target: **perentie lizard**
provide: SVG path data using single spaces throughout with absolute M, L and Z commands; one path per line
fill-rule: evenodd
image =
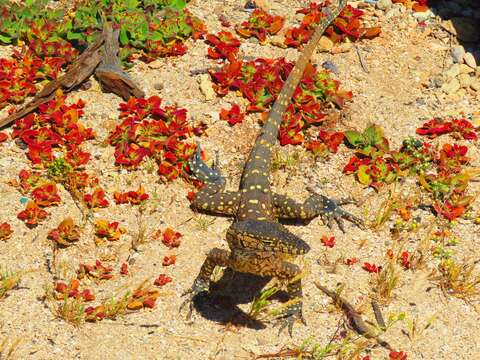
M 212 213 L 233 216 L 234 220 L 227 231 L 226 238 L 230 251 L 215 248 L 210 251 L 199 273 L 190 290 L 185 293 L 188 297 L 182 307 L 189 302 L 191 312 L 194 297 L 202 292 L 208 291 L 211 276 L 216 266 L 231 268 L 236 271 L 265 276 L 272 276 L 287 282 L 287 293 L 292 301 L 280 318 L 280 331 L 287 326 L 290 334 L 295 320 L 303 320 L 302 311 L 302 289 L 299 277 L 300 267 L 285 260 L 290 256 L 302 255 L 309 251 L 309 245 L 279 223 L 277 219 L 289 219 L 308 220 L 318 216 L 326 218 L 331 223 L 334 219 L 343 230 L 342 218 L 361 225 L 359 219 L 340 208 L 341 204 L 318 194 L 312 194 L 302 205 L 283 195 L 272 193 L 269 181 L 269 176 L 272 154 L 272 148 L 276 141 L 283 115 L 323 32 L 346 5 L 346 0 L 340 0 L 335 10 L 329 10 L 318 26 L 288 77 L 265 122 L 245 165 L 241 180 L 239 192 L 224 191 L 225 180 L 217 169 L 211 169 L 201 159 L 199 146 L 190 163 L 190 167 L 195 177 L 205 183 L 192 202 L 192 208 Z

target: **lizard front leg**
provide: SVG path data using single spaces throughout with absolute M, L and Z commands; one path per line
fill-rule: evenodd
M 195 196 L 191 205 L 194 209 L 211 213 L 225 215 L 234 215 L 239 205 L 240 195 L 235 192 L 225 192 L 224 190 L 226 181 L 217 168 L 209 168 L 201 158 L 201 153 L 200 146 L 197 146 L 196 152 L 190 160 L 189 164 L 192 173 L 195 178 L 204 182 L 205 184 Z
M 299 203 L 292 199 L 284 195 L 274 194 L 273 199 L 274 206 L 277 217 L 281 219 L 304 220 L 310 220 L 318 216 L 322 217 L 329 227 L 333 227 L 333 221 L 336 221 L 340 229 L 345 232 L 343 218 L 355 224 L 360 227 L 363 227 L 363 221 L 359 218 L 341 208 L 341 205 L 352 202 L 348 200 L 336 201 L 322 195 L 314 193 L 307 198 L 304 203 Z
M 222 249 L 214 248 L 208 253 L 207 257 L 202 266 L 200 271 L 191 288 L 181 296 L 187 296 L 187 298 L 182 304 L 180 308 L 180 312 L 188 303 L 189 307 L 189 312 L 187 318 L 190 318 L 193 311 L 193 302 L 195 297 L 201 293 L 209 291 L 210 281 L 212 275 L 214 270 L 216 266 L 224 267 L 228 267 L 230 263 L 230 252 Z

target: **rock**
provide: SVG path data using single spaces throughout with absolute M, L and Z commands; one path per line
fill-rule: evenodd
M 159 91 L 163 89 L 164 87 L 163 83 L 160 83 L 158 82 L 154 84 L 154 89 L 155 89 Z
M 207 101 L 209 100 L 213 100 L 216 96 L 216 95 L 212 87 L 212 83 L 208 74 L 201 74 L 200 77 L 200 89 L 204 96 Z
M 390 0 L 379 0 L 376 5 L 377 8 L 384 11 L 389 10 L 392 6 L 392 1 Z
M 446 71 L 444 73 L 445 76 L 450 79 L 450 78 L 454 78 L 460 74 L 460 68 L 459 64 L 454 64 Z
M 326 36 L 322 36 L 319 41 L 319 47 L 325 51 L 331 51 L 334 45 L 333 41 L 327 37 Z
M 430 18 L 434 17 L 434 15 L 432 11 L 430 10 L 426 10 L 428 11 L 420 12 L 415 12 L 411 15 L 419 22 L 422 22 L 427 20 Z
M 472 77 L 468 74 L 460 74 L 458 77 L 458 79 L 462 88 L 467 88 L 473 83 L 474 79 L 473 77 Z
M 460 83 L 458 79 L 454 79 L 449 82 L 447 82 L 442 85 L 442 89 L 445 93 L 449 95 L 453 94 L 459 90 L 460 88 Z
M 463 59 L 466 65 L 467 65 L 473 69 L 475 69 L 477 66 L 475 58 L 472 53 L 468 52 L 464 54 Z
M 480 80 L 476 79 L 478 80 L 473 81 L 470 86 L 473 90 L 478 91 L 476 92 L 480 91 Z
M 331 71 L 335 74 L 338 75 L 338 69 L 336 65 L 333 62 L 329 61 L 325 61 L 322 65 L 323 68 Z
M 465 64 L 461 64 L 460 67 L 460 73 L 463 74 L 467 74 L 474 73 L 475 71 L 475 69 L 470 67 L 469 66 Z
M 452 47 L 451 51 L 451 55 L 455 63 L 463 63 L 463 59 L 465 55 L 465 51 L 464 47 L 460 45 L 455 45 L 457 46 Z
M 478 24 L 476 20 L 472 18 L 462 17 L 456 17 L 451 19 L 452 24 L 456 31 L 457 36 L 459 40 L 467 42 L 475 42 L 480 40 L 480 31 L 478 31 Z
M 270 40 L 271 45 L 281 48 L 287 48 L 287 44 L 286 46 L 284 42 L 284 37 L 279 35 L 275 35 L 271 37 Z
M 339 44 L 338 44 L 331 50 L 332 54 L 336 54 L 343 53 L 347 52 L 351 50 L 353 46 L 353 43 L 347 42 Z

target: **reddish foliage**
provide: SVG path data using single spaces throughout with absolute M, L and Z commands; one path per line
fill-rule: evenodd
M 126 232 L 126 230 L 120 226 L 118 222 L 113 222 L 109 223 L 108 221 L 102 219 L 98 219 L 95 223 L 95 234 L 98 238 L 103 239 L 110 241 L 115 241 L 119 240 L 122 234 Z
M 169 256 L 165 256 L 162 262 L 163 267 L 164 266 L 167 266 L 174 265 L 176 261 L 176 255 L 171 255 Z
M 165 275 L 165 274 L 161 274 L 155 279 L 154 284 L 155 285 L 160 287 L 163 286 L 172 281 L 172 278 Z
M 55 283 L 55 298 L 58 300 L 62 300 L 68 298 L 72 298 L 81 299 L 86 302 L 95 300 L 95 296 L 90 289 L 85 289 L 82 291 L 79 290 L 80 282 L 76 279 L 72 279 L 68 285 L 63 282 L 59 282 Z
M 11 235 L 13 232 L 13 230 L 11 228 L 10 224 L 9 224 L 5 222 L 0 224 L 0 241 L 4 241 L 8 239 Z
M 206 37 L 207 42 L 213 46 L 208 49 L 208 56 L 213 59 L 227 59 L 231 62 L 236 60 L 239 50 L 241 44 L 240 40 L 235 37 L 232 33 L 225 31 L 220 31 L 217 35 L 209 34 Z
M 8 139 L 8 135 L 6 133 L 0 132 L 0 143 L 4 142 Z
M 83 279 L 84 277 L 88 277 L 93 279 L 102 280 L 110 280 L 113 276 L 112 272 L 114 267 L 103 265 L 101 261 L 97 260 L 94 265 L 82 264 L 79 265 L 79 269 L 77 271 L 77 275 L 78 279 Z
M 364 13 L 360 10 L 356 9 L 348 4 L 339 15 L 326 30 L 325 32 L 335 44 L 347 38 L 353 41 L 363 38 L 372 38 L 378 36 L 382 30 L 378 27 L 370 28 L 364 28 L 360 20 Z M 305 15 L 299 27 L 291 28 L 287 30 L 284 43 L 288 46 L 295 47 L 299 47 L 308 42 L 313 34 L 316 26 L 326 14 L 321 9 L 331 6 L 332 2 L 328 0 L 318 4 L 313 1 L 308 7 L 297 10 L 297 13 Z
M 345 260 L 345 264 L 349 266 L 351 266 L 358 262 L 359 260 L 359 259 L 354 257 L 352 258 L 348 258 Z
M 98 187 L 96 188 L 95 188 L 91 194 L 85 194 L 83 198 L 84 201 L 88 208 L 92 209 L 108 207 L 109 203 L 107 199 L 105 199 L 105 192 L 102 188 Z
M 136 205 L 142 203 L 148 199 L 149 195 L 145 193 L 143 186 L 139 186 L 139 188 L 135 191 L 130 191 L 122 193 L 118 192 L 114 192 L 114 194 L 113 194 L 116 204 L 124 204 L 129 203 L 132 205 Z
M 227 121 L 231 126 L 242 122 L 245 116 L 245 114 L 240 111 L 240 106 L 236 104 L 232 105 L 232 106 L 230 110 L 225 109 L 221 109 L 220 114 L 220 119 Z
M 243 22 L 235 28 L 238 34 L 246 38 L 255 37 L 261 42 L 259 43 L 265 43 L 267 39 L 267 35 L 273 35 L 279 32 L 283 26 L 284 22 L 284 18 L 280 16 L 274 16 L 269 14 L 265 11 L 261 9 L 257 8 L 252 13 L 247 21 Z
M 163 233 L 163 238 L 162 240 L 163 244 L 169 248 L 172 248 L 180 246 L 180 238 L 182 235 L 181 233 L 177 232 L 170 228 L 167 228 Z
M 231 90 L 238 90 L 251 103 L 247 107 L 246 112 L 266 112 L 273 103 L 280 92 L 284 82 L 293 68 L 293 64 L 281 59 L 260 59 L 245 62 L 239 60 L 225 65 L 218 71 L 210 71 L 215 84 L 213 89 L 220 95 L 225 95 Z M 279 133 L 280 145 L 293 144 L 299 144 L 303 142 L 304 137 L 302 132 L 309 127 L 321 124 L 324 120 L 325 116 L 323 112 L 324 107 L 332 104 L 341 107 L 346 99 L 351 99 L 351 93 L 339 89 L 340 83 L 332 78 L 327 70 L 318 71 L 312 65 L 308 66 L 300 83 L 293 95 L 292 102 L 287 109 Z
M 370 273 L 379 273 L 381 271 L 381 267 L 371 263 L 365 262 L 362 267 L 365 270 Z
M 79 226 L 75 225 L 72 219 L 68 217 L 61 222 L 58 227 L 52 230 L 48 234 L 48 238 L 54 241 L 58 244 L 65 246 L 67 246 L 74 242 L 78 241 L 80 238 L 80 230 Z
M 335 237 L 333 236 L 329 238 L 328 236 L 324 235 L 321 237 L 321 241 L 324 246 L 331 248 L 333 248 L 336 242 Z
M 161 99 L 156 96 L 145 99 L 132 98 L 126 103 L 120 104 L 122 123 L 109 135 L 109 143 L 115 147 L 115 158 L 116 164 L 136 169 L 145 157 L 150 157 L 156 160 L 159 167 L 158 173 L 165 180 L 172 180 L 180 176 L 187 177 L 188 161 L 195 151 L 195 145 L 186 143 L 184 140 L 192 135 L 194 129 L 187 121 L 187 110 L 171 106 L 161 107 Z
M 449 121 L 445 121 L 441 119 L 434 118 L 426 122 L 419 128 L 416 131 L 417 134 L 427 136 L 430 138 L 434 138 L 441 135 L 446 134 L 452 134 L 453 137 L 457 139 L 473 140 L 477 140 L 478 138 L 477 134 L 473 125 L 470 121 L 462 118 Z
M 47 217 L 48 213 L 44 210 L 39 207 L 35 202 L 29 201 L 26 206 L 26 209 L 18 213 L 17 217 L 21 220 L 25 222 L 29 226 L 35 226 L 39 224 L 43 220 Z
M 395 351 L 391 351 L 389 354 L 389 359 L 396 360 L 407 360 L 407 354 L 402 351 L 397 352 Z
M 127 275 L 129 274 L 129 270 L 128 263 L 122 263 L 120 270 L 120 274 L 123 275 Z

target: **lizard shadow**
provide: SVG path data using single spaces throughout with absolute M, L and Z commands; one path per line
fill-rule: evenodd
M 209 294 L 201 293 L 194 300 L 194 306 L 198 314 L 207 319 L 225 325 L 230 324 L 236 326 L 249 328 L 257 330 L 266 328 L 266 325 L 261 321 L 254 318 L 244 311 L 238 305 L 243 304 L 247 304 L 255 300 L 263 289 L 271 279 L 271 277 L 263 277 L 251 274 L 237 272 L 230 269 L 226 268 L 221 278 L 217 281 L 211 284 Z M 288 300 L 287 294 L 283 291 L 279 291 L 268 299 L 283 302 Z

